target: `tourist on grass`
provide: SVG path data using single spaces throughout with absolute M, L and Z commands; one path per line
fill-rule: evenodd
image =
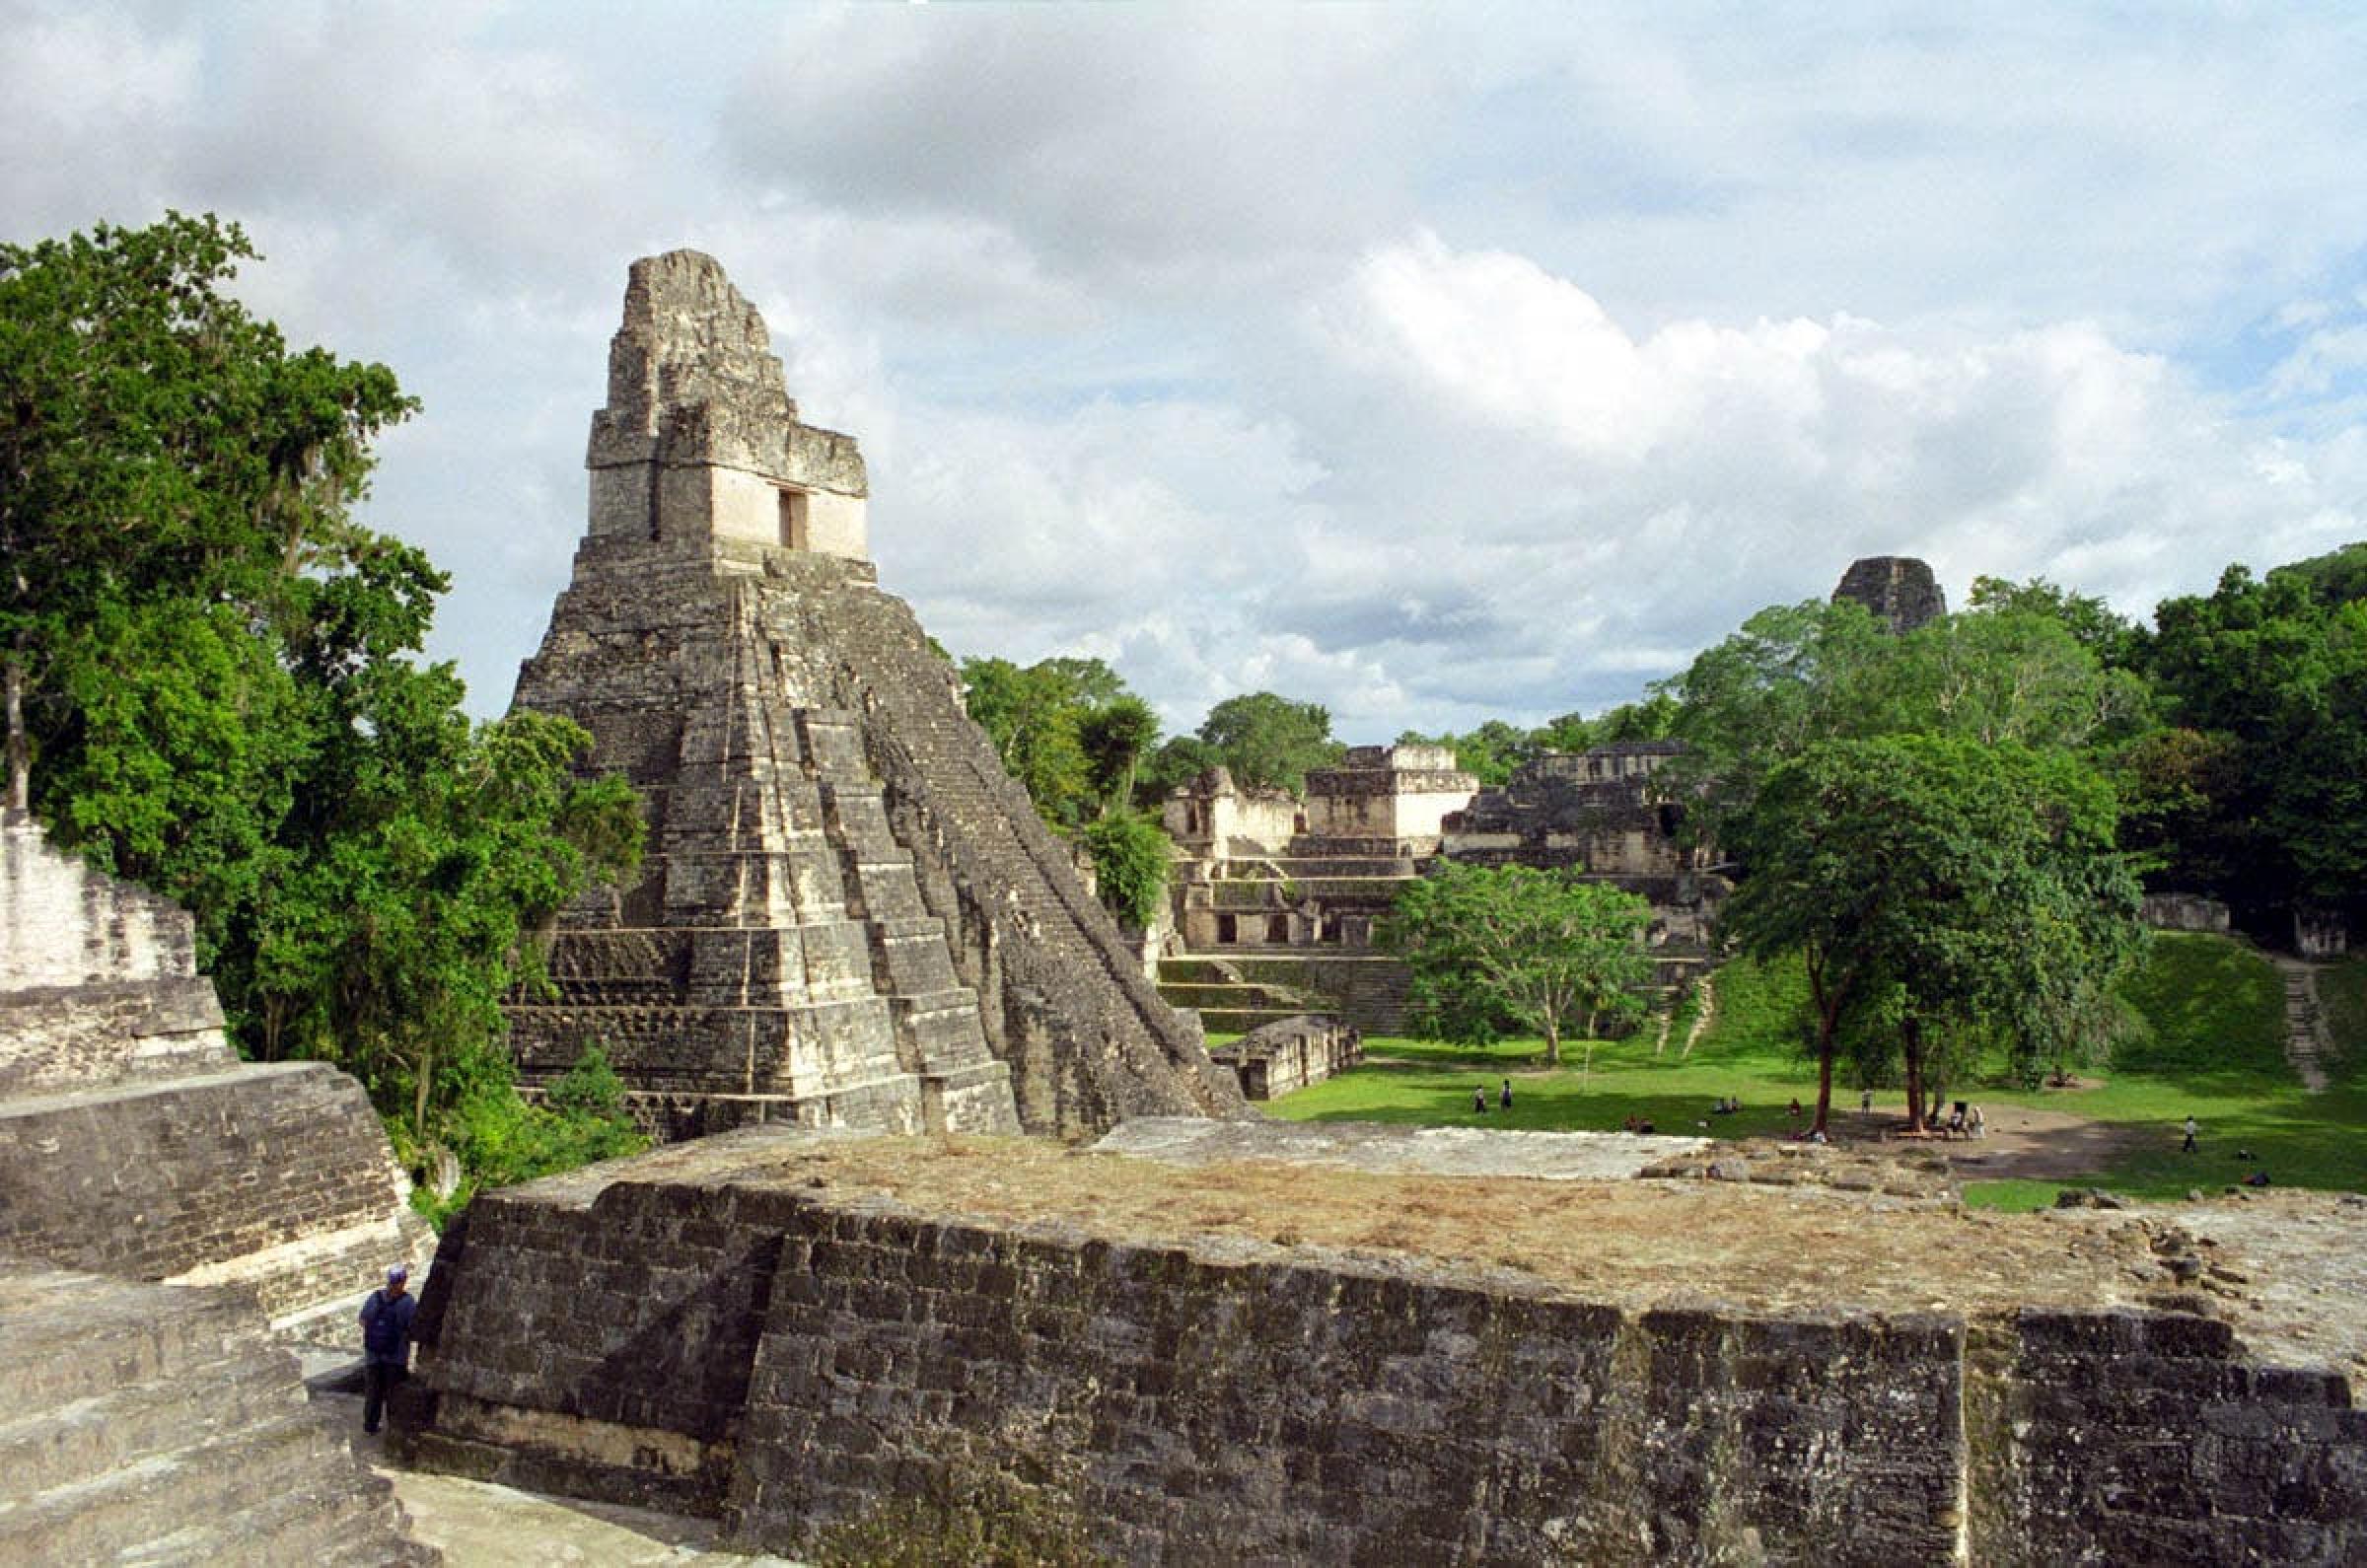
M 388 1269 L 385 1289 L 372 1291 L 358 1314 L 364 1333 L 365 1375 L 364 1433 L 378 1433 L 384 1408 L 392 1390 L 406 1380 L 411 1330 L 417 1303 L 407 1292 L 407 1268 L 399 1263 Z
M 1473 1093 L 1473 1101 L 1472 1107 L 1475 1113 L 1484 1114 L 1487 1109 L 1487 1105 L 1485 1093 L 1483 1087 L 1475 1087 Z
M 1502 1109 L 1509 1110 L 1513 1104 L 1513 1091 L 1509 1079 L 1503 1080 L 1500 1096 L 1500 1105 Z
M 2190 1113 L 2186 1119 L 2184 1125 L 2184 1140 L 2181 1152 L 2189 1153 L 2196 1153 L 2198 1125 L 2196 1120 Z

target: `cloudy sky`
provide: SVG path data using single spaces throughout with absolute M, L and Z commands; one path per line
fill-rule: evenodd
M 583 530 L 583 449 L 631 257 L 683 245 L 713 252 L 764 314 L 806 418 L 860 437 L 881 577 L 955 653 L 1102 655 L 1184 729 L 1225 694 L 1264 687 L 1326 703 L 1350 741 L 1626 701 L 1759 606 L 1824 595 L 1856 555 L 1921 554 L 1959 603 L 1976 573 L 2056 579 L 2141 614 L 2240 560 L 2261 568 L 2367 535 L 2367 15 L 2350 6 L 1936 6 L 1918 23 L 1837 0 L 1758 6 L 887 7 L 71 3 L 0 0 L 0 237 L 21 241 L 178 208 L 239 218 L 265 253 L 241 291 L 302 341 L 392 364 L 426 409 L 386 443 L 369 521 L 422 543 L 455 578 L 433 651 L 459 661 L 480 712 L 500 711 Z

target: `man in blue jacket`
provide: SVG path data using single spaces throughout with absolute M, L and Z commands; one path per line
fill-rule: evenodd
M 386 1288 L 372 1292 L 358 1314 L 364 1336 L 366 1387 L 363 1420 L 365 1433 L 377 1434 L 390 1390 L 406 1380 L 411 1330 L 417 1303 L 407 1292 L 407 1268 L 398 1263 L 388 1270 Z

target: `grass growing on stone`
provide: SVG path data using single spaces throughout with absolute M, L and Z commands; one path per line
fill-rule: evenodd
M 2367 1088 L 2367 956 L 2359 956 L 2318 970 L 2317 980 L 2319 996 L 2332 1039 L 2334 1054 L 2326 1064 L 2330 1074 L 2339 1082 Z
M 2220 937 L 2164 934 L 2129 996 L 2150 1026 L 2146 1038 L 2123 1047 L 2117 1060 L 2085 1070 L 2076 1088 L 2027 1091 L 1994 1081 L 1964 1087 L 1994 1118 L 2009 1106 L 2071 1113 L 2095 1125 L 2064 1140 L 2095 1151 L 2095 1167 L 2072 1179 L 1980 1181 L 1968 1186 L 1968 1203 L 1998 1208 L 2044 1207 L 2066 1185 L 2105 1185 L 2139 1196 L 2176 1199 L 2194 1187 L 2213 1193 L 2260 1169 L 2277 1184 L 2367 1191 L 2367 1076 L 2350 1069 L 2324 1095 L 2305 1094 L 2283 1056 L 2283 994 L 2278 974 L 2256 951 Z M 1656 1052 L 1653 1032 L 1596 1045 L 1592 1073 L 1581 1071 L 1582 1047 L 1568 1047 L 1558 1070 L 1542 1064 L 1541 1042 L 1528 1038 L 1475 1049 L 1418 1040 L 1368 1037 L 1366 1066 L 1267 1105 L 1267 1114 L 1295 1120 L 1359 1120 L 1543 1130 L 1616 1130 L 1636 1116 L 1662 1132 L 1726 1138 L 1783 1136 L 1800 1126 L 1786 1113 L 1789 1101 L 1814 1102 L 1815 1070 L 1796 1045 L 1803 985 L 1796 965 L 1756 966 L 1737 961 L 1718 971 L 1715 1021 L 1690 1055 L 1680 1053 L 1681 1033 Z M 2367 1053 L 2367 962 L 2335 969 L 2333 985 L 2322 985 L 2347 1069 Z M 1858 1123 L 1856 1086 L 1835 1083 L 1834 1105 L 1842 1136 Z M 1876 1119 L 1895 1121 L 1901 1107 L 1897 1087 L 1875 1090 Z M 2202 1125 L 2198 1154 L 2182 1154 L 2180 1125 L 2189 1113 Z M 1744 1102 L 1739 1114 L 1711 1114 L 1711 1104 L 1729 1095 Z M 1511 1078 L 1515 1104 L 1505 1112 L 1497 1101 L 1503 1079 Z M 1485 1089 L 1487 1110 L 1473 1112 L 1473 1089 Z

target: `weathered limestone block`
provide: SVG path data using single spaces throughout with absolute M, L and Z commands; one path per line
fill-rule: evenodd
M 1211 1050 L 1212 1058 L 1236 1071 L 1245 1099 L 1254 1102 L 1267 1101 L 1327 1078 L 1363 1061 L 1361 1035 L 1355 1027 L 1336 1017 L 1301 1015 L 1262 1025 L 1226 1045 Z
M 32 817 L 0 811 L 0 1098 L 228 1067 L 235 1058 L 223 1033 L 223 1017 L 210 983 L 196 975 L 192 920 L 185 911 L 131 884 L 102 875 L 46 843 Z
M 652 1129 L 681 1137 L 761 1119 L 893 1130 L 1095 1131 L 1133 1111 L 1237 1111 L 1231 1079 L 1209 1065 L 1195 1033 L 1162 1004 L 960 703 L 953 679 L 902 604 L 878 592 L 861 534 L 866 478 L 852 440 L 799 424 L 759 319 L 709 258 L 681 250 L 635 263 L 610 360 L 610 402 L 593 420 L 591 526 L 539 651 L 522 670 L 515 705 L 572 716 L 594 735 L 593 766 L 623 771 L 649 802 L 650 847 L 637 887 L 588 897 L 567 914 L 550 958 L 557 997 L 513 1005 L 513 1042 L 530 1083 L 563 1072 L 592 1044 L 607 1051 Z
M 2231 922 L 2230 910 L 2224 902 L 2201 895 L 2182 892 L 2147 893 L 2141 901 L 2140 918 L 2152 929 L 2164 930 L 2228 933 Z

